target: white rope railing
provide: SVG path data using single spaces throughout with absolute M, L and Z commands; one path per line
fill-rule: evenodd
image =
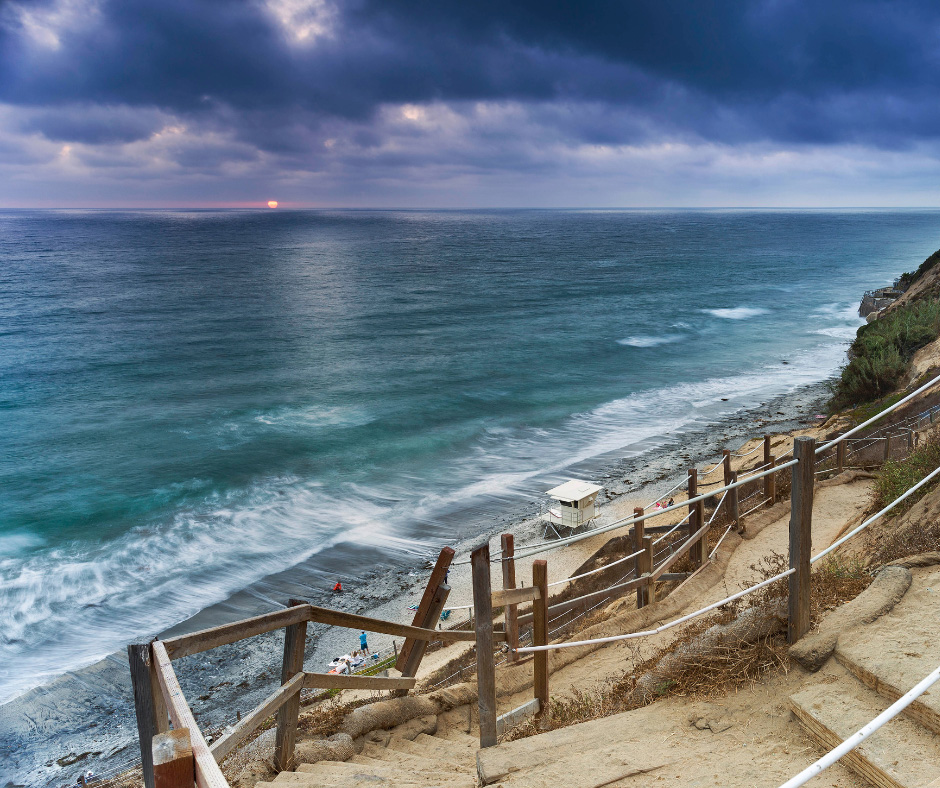
M 650 508 L 654 506 L 687 483 L 687 479 L 682 479 L 677 484 L 661 495 L 649 503 L 646 508 Z
M 711 552 L 708 557 L 709 560 L 711 560 L 717 552 L 720 546 L 730 531 L 737 523 L 732 522 L 727 528 L 720 538 Z
M 700 474 L 700 479 L 708 476 L 715 471 L 723 466 L 723 459 L 717 463 L 717 464 L 707 471 Z
M 762 448 L 764 444 L 759 444 L 750 451 L 745 453 L 741 453 L 731 452 L 731 456 L 740 458 L 744 458 L 749 456 L 753 454 Z
M 937 376 L 897 402 L 849 431 L 831 441 L 816 448 L 815 453 L 819 453 L 828 449 L 868 426 L 874 423 L 903 405 L 910 401 L 915 397 L 937 384 L 940 380 L 940 376 Z
M 835 748 L 798 774 L 780 786 L 780 788 L 799 788 L 858 746 L 915 701 L 940 679 L 940 665 L 938 667 L 884 711 Z
M 523 558 L 553 549 L 582 541 L 596 536 L 600 534 L 621 528 L 656 517 L 668 512 L 682 509 L 691 504 L 708 499 L 719 493 L 735 488 L 796 465 L 798 461 L 794 459 L 773 468 L 750 475 L 710 492 L 695 496 L 679 503 L 640 516 L 636 515 L 616 521 L 600 528 L 594 529 L 587 533 L 556 540 L 552 543 L 529 550 L 525 550 L 515 555 L 516 559 Z
M 677 626 L 762 588 L 795 572 L 795 569 L 789 569 L 763 581 L 758 584 L 705 607 L 699 610 L 651 630 L 580 641 L 540 646 L 533 646 L 515 649 L 520 653 L 551 650 L 614 642 L 656 635 Z
M 655 546 L 663 541 L 674 532 L 682 525 L 690 519 L 692 512 L 689 512 L 684 518 L 677 523 L 668 531 L 661 535 L 659 539 L 654 540 L 652 544 Z
M 517 650 L 528 652 L 532 651 L 568 648 L 650 636 L 660 633 L 755 591 L 774 581 L 790 575 L 797 570 L 792 568 L 788 570 L 717 602 L 652 630 L 584 641 L 532 647 Z M 926 484 L 940 473 L 940 466 L 915 485 L 855 529 L 810 559 L 810 564 L 816 563 L 855 535 L 885 514 Z
M 758 505 L 739 515 L 739 519 L 742 519 L 765 505 L 773 499 L 767 498 L 762 500 Z
M 927 476 L 881 510 L 850 532 L 835 542 L 816 556 L 811 559 L 811 564 L 816 562 L 836 549 L 852 537 L 866 528 L 926 484 L 940 473 L 940 466 Z
M 605 565 L 578 575 L 568 577 L 548 584 L 548 588 L 560 585 L 595 574 L 602 571 L 636 557 L 644 552 L 642 549 L 627 556 Z

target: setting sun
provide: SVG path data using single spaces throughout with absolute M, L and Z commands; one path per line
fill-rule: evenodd
M 267 202 L 267 206 L 272 209 L 277 208 L 278 206 L 278 201 L 274 200 L 270 200 Z

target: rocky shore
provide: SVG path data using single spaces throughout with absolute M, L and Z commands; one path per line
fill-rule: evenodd
M 126 657 L 118 652 L 85 669 L 69 673 L 0 707 L 0 786 L 70 786 L 89 771 L 99 777 L 116 773 L 138 761 L 136 730 Z M 668 433 L 567 468 L 570 475 L 594 478 L 605 487 L 601 500 L 615 500 L 624 496 L 653 499 L 683 476 L 687 467 L 716 461 L 722 448 L 735 448 L 749 438 L 766 433 L 782 433 L 816 424 L 829 392 L 826 382 L 800 388 L 752 407 L 729 404 L 729 412 L 716 414 L 675 434 Z M 371 566 L 340 598 L 291 581 L 292 569 L 243 590 L 222 604 L 206 610 L 162 635 L 193 630 L 268 611 L 294 596 L 404 622 L 409 616 L 407 606 L 418 599 L 426 579 L 425 559 L 402 555 Z M 254 707 L 270 690 L 280 671 L 281 634 L 276 632 L 178 661 L 180 683 L 205 732 L 219 731 L 244 712 Z M 516 533 L 518 547 L 542 538 L 535 516 L 542 504 L 539 500 L 497 501 L 485 518 L 474 512 L 478 527 L 456 544 L 459 559 L 474 544 L 508 530 Z M 349 649 L 334 631 L 311 629 L 306 658 L 308 665 L 325 664 L 333 653 Z M 462 602 L 459 572 L 453 578 L 454 604 Z M 377 636 L 372 648 L 384 648 L 387 639 Z

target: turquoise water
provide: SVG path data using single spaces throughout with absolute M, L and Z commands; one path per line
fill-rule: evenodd
M 532 497 L 570 464 L 824 378 L 838 368 L 859 321 L 855 311 L 862 292 L 915 267 L 940 245 L 940 212 L 806 212 L 716 211 L 294 212 L 0 212 L 0 701 L 173 624 L 261 578 L 303 562 L 314 562 L 325 578 L 364 574 L 368 567 L 354 565 L 373 547 L 413 557 L 479 529 L 482 519 L 519 497 Z

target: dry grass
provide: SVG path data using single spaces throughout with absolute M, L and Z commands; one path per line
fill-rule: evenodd
M 746 609 L 756 607 L 774 608 L 787 596 L 787 582 L 785 578 L 688 625 L 670 645 L 651 658 L 637 664 L 631 672 L 609 682 L 593 692 L 575 691 L 564 697 L 551 699 L 547 710 L 538 721 L 530 720 L 512 730 L 506 740 L 523 738 L 554 729 L 635 709 L 650 702 L 638 699 L 634 691 L 640 678 L 658 667 L 664 657 L 696 640 L 707 630 L 719 624 L 727 624 Z M 717 647 L 692 659 L 684 660 L 667 674 L 656 689 L 657 694 L 653 701 L 668 697 L 682 697 L 712 699 L 724 696 L 764 679 L 768 674 L 789 671 L 788 645 L 782 632 L 753 641 Z M 855 597 L 870 584 L 871 578 L 860 563 L 849 563 L 834 557 L 820 566 L 812 575 L 812 620 L 815 624 L 824 613 Z M 786 557 L 775 553 L 751 567 L 757 583 L 787 569 Z
M 868 558 L 869 566 L 875 568 L 880 567 L 893 561 L 927 552 L 940 551 L 940 521 L 928 521 L 920 527 L 911 527 L 890 533 L 873 534 L 869 537 Z
M 298 723 L 298 731 L 308 735 L 308 737 L 326 737 L 335 733 L 339 730 L 345 716 L 355 709 L 375 702 L 376 698 L 366 697 L 344 703 L 340 703 L 337 698 L 333 697 L 319 705 L 302 713 Z

